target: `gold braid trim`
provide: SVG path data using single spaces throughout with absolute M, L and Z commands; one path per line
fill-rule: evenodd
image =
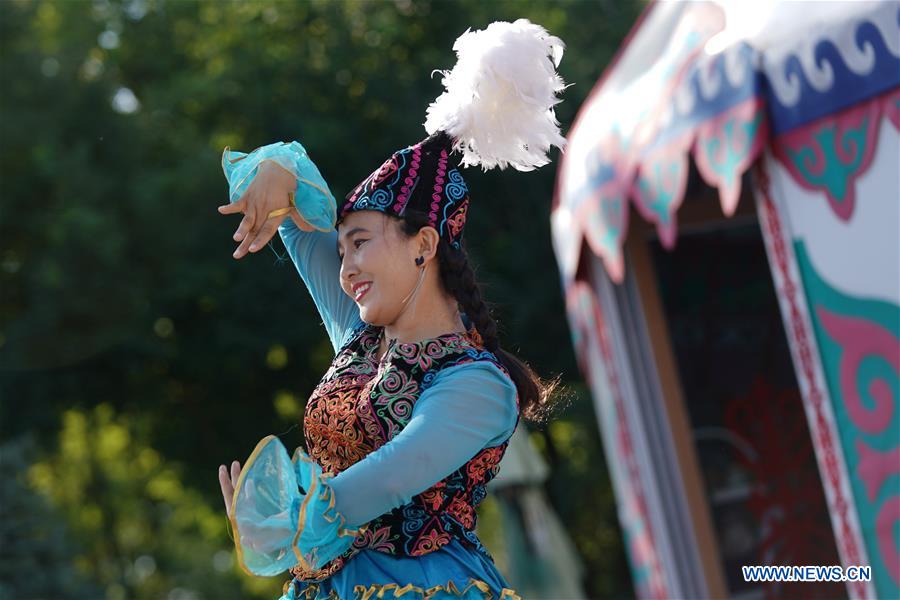
M 242 570 L 249 575 L 255 576 L 246 566 L 244 560 L 243 552 L 240 540 L 240 534 L 235 514 L 237 500 L 242 489 L 246 474 L 249 472 L 251 466 L 256 460 L 259 454 L 268 443 L 277 438 L 273 435 L 269 435 L 258 442 L 251 454 L 242 468 L 237 481 L 234 487 L 229 518 L 232 527 L 238 563 Z
M 328 200 L 331 207 L 336 211 L 337 207 L 336 202 L 328 191 L 324 189 L 320 186 L 313 182 L 305 178 L 297 176 L 298 180 L 303 183 L 305 183 L 318 191 Z
M 312 488 L 316 487 L 317 482 L 322 482 L 322 490 L 319 495 L 319 500 L 324 500 L 328 497 L 328 506 L 325 510 L 322 515 L 327 522 L 332 523 L 339 519 L 338 537 L 343 537 L 350 536 L 355 537 L 366 530 L 366 525 L 362 526 L 356 529 L 350 529 L 345 527 L 346 521 L 345 516 L 335 510 L 335 498 L 333 490 L 327 482 L 335 476 L 333 473 L 323 473 L 319 476 L 316 471 L 317 464 L 299 446 L 295 451 L 293 460 L 301 460 L 312 465 L 312 470 L 314 482 Z M 334 513 L 329 516 L 329 512 Z
M 305 527 L 306 512 L 308 505 L 314 494 L 318 484 L 318 478 L 313 468 L 312 475 L 312 480 L 311 484 L 307 490 L 299 511 L 298 523 L 298 527 L 292 542 L 292 548 L 299 563 L 305 571 L 313 571 L 312 567 L 308 564 L 299 548 L 298 543 L 303 531 Z
M 321 600 L 318 596 L 320 586 L 317 584 L 310 584 L 304 591 L 300 592 L 295 591 L 290 600 Z M 283 586 L 282 595 L 287 595 L 289 591 L 293 579 L 288 579 Z M 335 591 L 333 589 L 329 594 L 326 600 L 341 600 Z
M 233 164 L 242 160 L 246 158 L 248 156 L 246 155 L 235 159 L 231 159 L 229 156 L 227 159 L 232 164 Z M 223 153 L 228 152 L 232 152 L 229 148 L 231 147 L 226 145 L 223 151 Z
M 417 594 L 416 600 L 430 600 L 440 592 L 450 593 L 460 597 L 465 596 L 473 586 L 482 592 L 484 600 L 493 600 L 494 598 L 489 586 L 483 580 L 470 579 L 468 585 L 461 591 L 451 580 L 446 586 L 440 585 L 426 589 L 409 584 L 402 586 L 395 584 L 355 585 L 354 590 L 355 600 L 390 599 L 401 598 L 407 594 Z M 295 593 L 293 600 L 316 600 L 318 596 L 319 584 L 310 584 L 303 592 Z M 523 600 L 513 589 L 503 588 L 497 600 Z M 283 587 L 283 594 L 287 594 L 293 579 L 287 581 Z M 333 589 L 327 599 L 339 598 Z M 413 600 L 413 595 L 408 599 Z
M 311 465 L 312 482 L 301 504 L 298 520 L 298 527 L 292 542 L 292 549 L 304 573 L 324 577 L 330 574 L 324 568 L 315 570 L 307 561 L 298 546 L 305 524 L 307 506 L 319 486 L 323 488 L 319 495 L 319 500 L 326 500 L 326 495 L 330 496 L 328 507 L 322 515 L 330 524 L 339 519 L 338 537 L 356 536 L 365 531 L 366 526 L 353 530 L 344 527 L 345 517 L 334 509 L 335 500 L 333 491 L 326 481 L 334 475 L 323 474 L 321 479 L 317 472 L 315 462 L 298 447 L 295 451 L 293 461 L 301 460 Z M 245 478 L 261 452 L 269 443 L 278 439 L 276 435 L 268 435 L 259 441 L 244 465 L 234 488 L 229 519 L 233 533 L 238 563 L 242 570 L 249 575 L 255 575 L 246 566 L 240 539 L 240 533 L 235 515 L 237 500 L 243 487 Z M 310 557 L 315 562 L 315 550 Z
M 386 599 L 400 598 L 409 593 L 420 594 L 422 600 L 429 600 L 440 592 L 450 593 L 463 598 L 473 586 L 482 592 L 484 600 L 493 600 L 494 597 L 488 585 L 483 580 L 470 579 L 468 585 L 461 591 L 451 580 L 446 586 L 440 585 L 426 589 L 409 584 L 402 587 L 398 584 L 371 585 L 371 586 L 358 585 L 354 587 L 355 600 Z M 513 589 L 503 588 L 498 600 L 523 600 Z
M 296 447 L 292 462 L 301 461 L 308 464 L 311 471 L 312 481 L 301 505 L 298 520 L 298 527 L 292 542 L 292 548 L 305 578 L 323 578 L 332 574 L 327 571 L 327 564 L 319 569 L 312 568 L 316 560 L 315 548 L 309 557 L 304 557 L 299 548 L 299 542 L 305 525 L 307 505 L 320 486 L 323 490 L 317 494 L 320 501 L 328 499 L 328 505 L 321 515 L 329 524 L 339 520 L 337 537 L 356 537 L 365 530 L 366 526 L 353 530 L 344 527 L 346 521 L 344 516 L 334 509 L 335 499 L 333 490 L 326 481 L 335 475 L 322 473 L 321 477 L 317 471 L 318 465 L 300 447 Z

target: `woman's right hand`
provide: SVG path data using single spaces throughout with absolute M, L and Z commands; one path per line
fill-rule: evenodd
M 218 473 L 220 485 L 222 492 L 226 508 L 226 514 L 231 518 L 231 509 L 233 498 L 234 490 L 240 475 L 241 469 L 241 464 L 236 460 L 231 463 L 230 478 L 228 470 L 225 465 L 220 465 Z
M 217 207 L 220 214 L 244 213 L 244 217 L 233 236 L 234 241 L 241 243 L 233 254 L 233 258 L 240 259 L 249 251 L 255 252 L 262 248 L 275 234 L 279 226 L 288 215 L 268 216 L 274 210 L 290 207 L 289 194 L 296 189 L 297 181 L 293 174 L 272 160 L 263 160 L 259 165 L 255 176 L 240 199 L 235 202 Z M 296 208 L 292 208 L 289 214 L 298 227 L 306 231 L 316 230 L 300 216 Z

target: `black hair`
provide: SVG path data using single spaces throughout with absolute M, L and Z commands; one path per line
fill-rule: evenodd
M 445 291 L 455 298 L 461 310 L 475 327 L 483 342 L 484 347 L 495 355 L 508 372 L 517 389 L 521 415 L 528 420 L 537 423 L 544 421 L 549 413 L 551 397 L 559 385 L 560 377 L 550 380 L 545 380 L 538 376 L 528 364 L 500 347 L 498 329 L 491 313 L 491 308 L 485 299 L 468 257 L 464 243 L 460 243 L 459 250 L 440 237 L 437 253 L 441 283 Z M 421 228 L 429 225 L 427 215 L 419 211 L 408 210 L 402 218 L 386 213 L 388 217 L 400 222 L 400 229 L 408 238 L 416 235 Z

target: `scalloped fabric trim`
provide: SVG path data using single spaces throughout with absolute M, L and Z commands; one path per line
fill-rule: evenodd
M 335 509 L 335 503 L 334 492 L 328 482 L 335 475 L 320 472 L 321 468 L 301 447 L 297 447 L 291 460 L 295 464 L 299 462 L 305 464 L 309 467 L 312 482 L 308 489 L 298 516 L 298 527 L 291 545 L 295 555 L 299 561 L 298 565 L 307 576 L 314 577 L 324 577 L 329 575 L 327 564 L 318 569 L 312 567 L 317 561 L 316 550 L 309 556 L 304 556 L 299 547 L 299 543 L 305 526 L 307 504 L 314 495 L 321 501 L 328 500 L 328 505 L 321 515 L 324 520 L 329 523 L 338 522 L 337 537 L 355 537 L 367 529 L 366 525 L 354 530 L 345 527 L 346 521 L 344 515 Z
M 426 589 L 410 584 L 402 586 L 395 583 L 390 584 L 358 585 L 354 587 L 354 600 L 394 599 L 401 598 L 405 600 L 441 600 L 447 598 L 474 598 L 471 594 L 479 591 L 483 600 L 496 600 L 487 583 L 482 580 L 470 579 L 468 584 L 461 591 L 452 580 L 445 585 L 439 585 Z M 290 596 L 294 579 L 286 581 L 283 587 L 284 598 L 288 600 L 319 600 L 319 584 L 310 584 L 301 592 L 296 592 Z M 523 600 L 513 589 L 503 588 L 497 600 Z M 326 598 L 340 598 L 333 589 Z
M 311 584 L 301 592 L 295 592 L 292 586 L 294 580 L 290 579 L 283 584 L 283 596 L 278 600 L 341 600 L 333 589 L 327 597 L 321 597 L 318 595 L 319 589 L 319 584 Z
M 354 587 L 355 600 L 385 599 L 403 598 L 407 600 L 426 600 L 456 597 L 461 598 L 470 598 L 470 593 L 478 590 L 484 600 L 495 600 L 488 584 L 481 580 L 470 579 L 469 584 L 461 590 L 451 581 L 446 585 L 439 585 L 426 589 L 409 584 L 402 587 L 398 584 L 390 584 L 366 586 L 358 585 Z M 523 600 L 513 589 L 505 588 L 501 591 L 498 600 Z
M 361 526 L 356 529 L 352 529 L 346 526 L 346 519 L 343 514 L 337 511 L 335 507 L 335 498 L 333 489 L 328 482 L 336 476 L 332 473 L 318 472 L 315 467 L 317 463 L 299 447 L 295 451 L 295 459 L 308 463 L 313 466 L 313 477 L 321 488 L 318 498 L 323 501 L 328 500 L 327 508 L 323 511 L 322 516 L 327 522 L 332 523 L 338 520 L 338 537 L 344 537 L 349 536 L 356 537 L 367 529 L 366 525 Z

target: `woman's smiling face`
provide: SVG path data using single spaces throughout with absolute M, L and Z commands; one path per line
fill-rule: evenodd
M 414 261 L 416 237 L 407 238 L 401 233 L 398 222 L 378 211 L 364 210 L 349 213 L 338 226 L 338 238 L 337 253 L 341 257 L 340 279 L 341 287 L 359 306 L 361 319 L 368 323 L 381 326 L 393 323 L 402 309 L 401 302 L 416 285 L 419 270 Z

